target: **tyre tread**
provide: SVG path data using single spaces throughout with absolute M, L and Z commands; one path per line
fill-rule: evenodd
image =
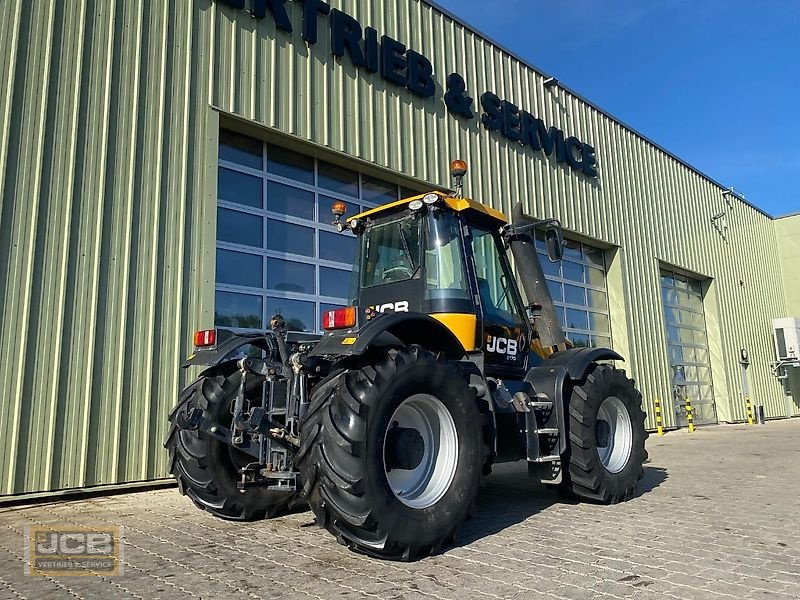
M 212 417 L 236 386 L 229 377 L 220 374 L 201 377 L 185 389 L 181 395 L 178 408 L 169 415 L 172 422 L 169 433 L 164 443 L 169 455 L 170 471 L 177 481 L 179 492 L 188 497 L 199 508 L 223 519 L 238 521 L 251 521 L 276 516 L 291 507 L 296 502 L 296 494 L 283 494 L 276 500 L 276 494 L 260 496 L 256 494 L 226 493 L 218 480 L 220 465 L 215 465 L 209 454 L 211 444 L 221 443 L 196 430 L 184 430 L 177 426 L 176 420 L 182 406 L 201 408 Z M 271 500 L 265 504 L 265 496 Z
M 381 389 L 405 367 L 418 361 L 436 361 L 434 355 L 416 346 L 389 349 L 380 359 L 341 373 L 337 385 L 329 390 L 315 390 L 312 394 L 312 406 L 320 405 L 301 425 L 301 438 L 305 438 L 306 432 L 312 432 L 297 455 L 297 464 L 305 481 L 304 492 L 317 518 L 318 523 L 327 529 L 343 544 L 358 552 L 377 557 L 408 561 L 439 552 L 454 536 L 461 523 L 455 523 L 451 530 L 428 545 L 403 544 L 383 531 L 366 496 L 365 474 L 354 467 L 364 458 L 368 415 L 376 396 L 375 388 Z M 347 418 L 337 422 L 334 415 L 342 415 L 347 410 Z M 462 377 L 455 368 L 448 366 L 454 377 Z
M 560 490 L 567 495 L 606 504 L 621 502 L 633 496 L 638 481 L 643 475 L 643 464 L 648 455 L 644 447 L 647 435 L 643 425 L 646 416 L 641 407 L 642 396 L 635 388 L 633 380 L 627 378 L 625 372 L 610 365 L 601 364 L 595 366 L 582 380 L 572 388 L 568 409 L 568 435 L 570 443 L 565 457 Z M 632 426 L 642 432 L 641 445 L 634 443 L 630 460 L 638 464 L 634 474 L 621 485 L 604 468 L 597 455 L 594 439 L 594 420 L 587 415 L 589 407 L 598 402 L 598 390 L 615 385 L 624 387 L 634 401 L 629 408 Z

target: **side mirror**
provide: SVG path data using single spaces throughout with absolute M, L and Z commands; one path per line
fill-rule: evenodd
M 563 235 L 560 227 L 552 226 L 545 229 L 545 241 L 548 257 L 551 262 L 560 262 L 563 256 Z

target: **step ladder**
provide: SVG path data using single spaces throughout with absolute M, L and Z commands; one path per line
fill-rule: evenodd
M 558 417 L 552 400 L 545 393 L 534 393 L 529 394 L 520 392 L 524 397 L 514 398 L 518 401 L 524 401 L 525 406 L 529 409 L 526 413 L 526 431 L 528 442 L 528 455 L 529 471 L 544 483 L 559 483 L 561 479 L 561 456 L 559 451 L 561 430 L 558 425 Z

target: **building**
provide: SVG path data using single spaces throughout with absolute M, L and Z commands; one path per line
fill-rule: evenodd
M 216 0 L 27 2 L 12 0 L 1 7 L 0 68 L 6 85 L 0 95 L 0 304 L 0 378 L 6 387 L 0 399 L 0 494 L 8 496 L 155 480 L 167 476 L 167 457 L 161 446 L 168 412 L 188 375 L 177 366 L 190 349 L 192 330 L 220 324 L 259 328 L 273 311 L 282 311 L 295 326 L 316 330 L 321 310 L 344 302 L 354 241 L 328 226 L 330 201 L 343 198 L 353 210 L 410 193 L 448 186 L 448 161 L 458 156 L 470 164 L 465 193 L 506 213 L 521 198 L 530 214 L 560 217 L 570 239 L 563 263 L 550 266 L 551 287 L 571 338 L 578 344 L 609 344 L 628 359 L 627 367 L 641 388 L 652 427 L 655 399 L 663 403 L 667 428 L 685 424 L 684 397 L 693 399 L 698 423 L 744 421 L 740 351 L 749 351 L 748 380 L 753 399 L 773 418 L 800 415 L 799 378 L 792 373 L 785 387 L 773 374 L 772 318 L 800 315 L 800 217 L 775 219 L 427 0 L 321 1 Z

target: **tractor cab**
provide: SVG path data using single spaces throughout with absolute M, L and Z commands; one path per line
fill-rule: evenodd
M 458 340 L 466 352 L 482 352 L 486 372 L 496 376 L 519 376 L 538 358 L 530 356 L 536 334 L 528 308 L 522 298 L 508 258 L 508 225 L 503 213 L 472 200 L 438 192 L 431 192 L 383 205 L 341 221 L 345 204 L 334 205 L 335 224 L 342 230 L 348 229 L 360 239 L 351 282 L 350 307 L 323 314 L 323 325 L 332 335 L 345 327 L 355 332 L 383 313 L 413 312 L 427 315 L 443 324 Z

